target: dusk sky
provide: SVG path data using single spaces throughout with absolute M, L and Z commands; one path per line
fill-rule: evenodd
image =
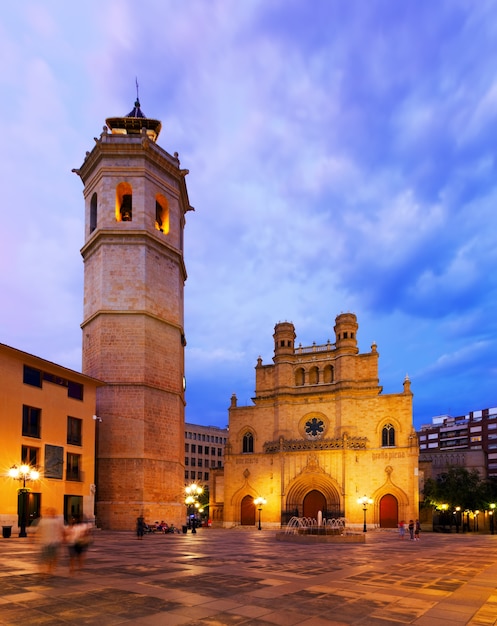
M 21 1 L 3 4 L 0 22 L 2 140 L 0 146 L 2 197 L 0 240 L 0 342 L 80 371 L 83 286 L 84 199 L 82 182 L 71 170 L 80 166 L 108 117 L 126 115 L 134 106 L 137 77 L 142 112 L 164 124 L 158 143 L 171 154 L 178 151 L 194 211 L 188 213 L 185 234 L 185 311 L 187 396 L 186 421 L 200 424 L 226 426 L 231 395 L 236 392 L 239 406 L 252 403 L 257 357 L 272 363 L 274 324 L 284 320 L 294 322 L 298 346 L 334 342 L 334 319 L 341 312 L 354 312 L 358 318 L 359 351 L 366 352 L 377 342 L 382 393 L 400 393 L 406 373 L 411 380 L 416 428 L 440 414 L 463 415 L 473 410 L 497 406 L 497 170 L 497 2 L 482 0 L 145 0 Z

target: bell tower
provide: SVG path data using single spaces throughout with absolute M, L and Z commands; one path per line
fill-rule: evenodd
M 137 517 L 142 514 L 150 521 L 163 519 L 178 526 L 183 520 L 184 466 L 184 284 L 187 276 L 183 256 L 183 234 L 186 213 L 191 210 L 185 180 L 188 170 L 181 169 L 177 153 L 172 156 L 156 144 L 162 123 L 144 116 L 138 99 L 128 116 L 107 119 L 103 131 L 79 169 L 75 170 L 84 184 L 85 212 L 85 240 L 81 251 L 84 267 L 83 372 L 105 382 L 97 394 L 97 522 L 102 528 L 120 530 L 133 528 Z

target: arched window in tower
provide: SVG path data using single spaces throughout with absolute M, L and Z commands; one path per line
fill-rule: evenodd
M 319 371 L 318 367 L 313 367 L 310 369 L 309 376 L 309 384 L 318 384 L 319 382 Z
M 254 439 L 252 433 L 248 432 L 243 436 L 243 453 L 253 453 L 254 449 Z
M 155 228 L 163 233 L 168 234 L 169 232 L 169 208 L 167 199 L 161 194 L 156 194 L 155 201 L 156 199 L 155 210 Z
M 133 208 L 132 203 L 132 188 L 130 184 L 125 182 L 122 182 L 117 185 L 116 192 L 116 221 L 132 221 L 132 212 Z
M 97 225 L 97 193 L 93 193 L 90 204 L 90 234 L 96 229 Z
M 333 366 L 329 365 L 328 365 L 324 367 L 323 375 L 323 379 L 324 383 L 332 383 L 334 380 L 334 370 Z
M 302 368 L 298 368 L 295 373 L 295 386 L 303 386 L 305 383 L 305 370 Z
M 391 447 L 395 446 L 395 428 L 390 424 L 388 424 L 383 427 L 382 432 L 382 447 Z

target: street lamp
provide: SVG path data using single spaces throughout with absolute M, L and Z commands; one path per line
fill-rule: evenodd
M 203 492 L 203 488 L 195 483 L 192 483 L 185 488 L 186 497 L 185 498 L 185 504 L 187 507 L 187 513 L 188 519 L 190 522 L 190 507 L 196 507 L 198 510 L 200 507 L 198 500 Z M 192 533 L 196 533 L 195 515 L 191 525 L 192 527 Z
M 40 472 L 27 464 L 21 464 L 19 468 L 14 464 L 9 470 L 8 475 L 12 478 L 23 482 L 22 487 L 18 489 L 18 493 L 21 497 L 21 504 L 20 527 L 19 537 L 27 537 L 26 528 L 28 521 L 28 495 L 31 489 L 26 487 L 26 482 L 31 481 L 38 480 L 40 476 Z
M 262 497 L 258 497 L 253 500 L 254 504 L 258 509 L 258 530 L 262 530 L 261 521 L 261 516 L 262 508 L 266 503 L 266 499 Z
M 494 511 L 496 507 L 496 503 L 492 503 L 489 505 L 490 509 L 489 513 L 490 517 L 490 525 L 491 533 L 493 536 L 494 532 Z
M 369 505 L 373 504 L 373 500 L 365 495 L 357 500 L 358 504 L 362 505 L 363 509 L 364 520 L 363 525 L 363 532 L 367 532 L 366 517 L 367 509 L 368 505 Z

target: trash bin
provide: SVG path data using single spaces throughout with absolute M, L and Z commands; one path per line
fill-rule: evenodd
M 183 535 L 184 534 L 186 534 L 188 529 L 187 525 L 183 525 L 182 528 Z
M 3 538 L 10 538 L 11 536 L 12 526 L 2 526 L 2 534 Z

